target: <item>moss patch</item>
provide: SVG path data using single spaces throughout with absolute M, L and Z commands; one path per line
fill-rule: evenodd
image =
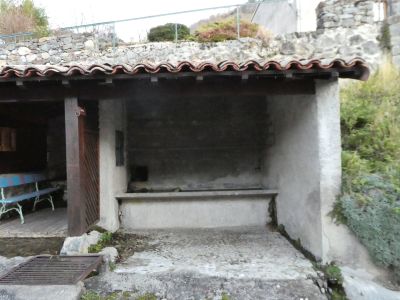
M 89 253 L 97 253 L 101 251 L 105 247 L 114 247 L 118 250 L 119 257 L 117 261 L 120 262 L 125 260 L 136 252 L 140 252 L 150 248 L 146 237 L 134 234 L 123 233 L 118 231 L 114 233 L 107 232 L 103 232 L 100 239 L 98 243 L 89 247 Z M 116 266 L 110 266 L 111 271 Z

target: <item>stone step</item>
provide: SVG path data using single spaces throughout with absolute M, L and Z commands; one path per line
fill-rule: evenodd
M 84 282 L 86 288 L 102 294 L 110 294 L 117 291 L 126 291 L 133 294 L 132 299 L 138 296 L 150 293 L 156 295 L 158 299 L 216 299 L 221 300 L 223 294 L 228 295 L 230 300 L 263 299 L 326 299 L 311 279 L 317 276 L 312 264 L 283 237 L 278 232 L 262 227 L 239 227 L 220 229 L 181 229 L 159 230 L 141 230 L 131 231 L 135 234 L 137 241 L 132 241 L 133 245 L 140 240 L 141 248 L 125 261 L 118 263 L 114 271 L 110 271 L 88 279 Z
M 154 295 L 159 299 L 177 299 L 181 300 L 196 299 L 206 299 L 221 300 L 223 295 L 226 295 L 228 300 L 275 300 L 290 299 L 327 300 L 326 296 L 322 294 L 312 280 L 304 279 L 283 280 L 243 279 L 204 276 L 194 273 L 178 273 L 172 272 L 168 273 L 153 274 L 149 276 L 133 274 L 128 274 L 108 273 L 96 278 L 95 277 L 85 281 L 85 285 L 86 289 L 94 291 L 100 294 L 112 294 L 119 291 L 129 291 L 130 299 L 134 299 L 147 294 Z
M 121 227 L 125 229 L 184 228 L 212 228 L 238 226 L 264 226 L 271 221 L 271 219 L 268 211 L 271 199 L 278 193 L 273 190 L 242 190 L 240 191 L 214 191 L 151 193 L 135 193 L 118 195 L 117 198 L 123 201 L 120 206 L 121 214 Z

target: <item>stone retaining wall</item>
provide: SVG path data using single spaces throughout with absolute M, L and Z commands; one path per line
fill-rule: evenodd
M 374 23 L 374 12 L 373 10 L 375 1 L 371 0 L 325 0 L 319 4 L 316 11 L 317 15 L 317 29 L 336 28 L 341 27 L 345 28 L 362 26 L 362 25 Z
M 318 22 L 318 30 L 313 32 L 284 34 L 276 36 L 267 41 L 263 41 L 249 38 L 243 38 L 239 41 L 228 41 L 217 43 L 182 42 L 176 43 L 169 42 L 134 44 L 125 44 L 120 41 L 117 47 L 111 47 L 111 39 L 105 35 L 64 33 L 66 34 L 17 43 L 4 44 L 0 49 L 0 66 L 11 65 L 62 65 L 71 64 L 88 65 L 92 64 L 151 63 L 155 64 L 167 62 L 176 63 L 184 60 L 195 62 L 205 61 L 216 62 L 227 60 L 241 62 L 252 59 L 259 61 L 272 60 L 309 59 L 340 58 L 347 59 L 357 57 L 362 57 L 374 68 L 382 61 L 383 53 L 380 47 L 380 41 L 382 23 L 373 23 L 373 0 L 326 0 L 317 8 Z M 393 39 L 397 44 L 396 36 L 398 31 L 400 36 L 400 24 L 393 23 L 392 30 Z M 393 49 L 396 56 L 400 51 L 399 47 L 394 45 Z
M 389 16 L 388 21 L 390 36 L 390 40 L 392 56 L 393 62 L 398 66 L 400 66 L 400 0 L 393 0 L 391 4 L 391 16 Z
M 204 61 L 217 62 L 228 60 L 241 62 L 252 59 L 259 61 L 272 60 L 309 59 L 314 58 L 323 59 L 364 57 L 373 67 L 380 62 L 382 52 L 379 45 L 380 24 L 366 24 L 355 29 L 345 28 L 327 29 L 314 32 L 298 33 L 279 35 L 267 42 L 250 38 L 243 38 L 239 41 L 235 40 L 215 43 L 179 42 L 180 43 L 167 42 L 136 44 L 119 44 L 115 49 L 104 41 L 99 41 L 95 36 L 70 34 L 57 37 L 51 37 L 17 43 L 8 44 L 0 49 L 0 66 L 11 65 L 55 65 L 78 64 L 85 65 L 105 63 L 115 64 L 128 63 L 133 64 L 142 62 L 157 64 L 163 62 L 175 63 L 186 60 L 196 62 Z

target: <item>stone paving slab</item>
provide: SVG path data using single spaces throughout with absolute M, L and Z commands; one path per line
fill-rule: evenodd
M 161 299 L 220 299 L 224 292 L 234 299 L 326 299 L 308 277 L 316 275 L 311 263 L 302 254 L 292 247 L 288 241 L 278 233 L 259 227 L 248 228 L 212 229 L 187 229 L 140 231 L 132 232 L 141 236 L 145 236 L 148 242 L 147 248 L 135 254 L 124 262 L 117 265 L 116 270 L 85 280 L 85 286 L 89 289 L 105 294 L 115 291 L 132 291 L 139 295 L 147 293 L 154 293 Z
M 57 285 L 39 286 L 5 285 L 0 285 L 0 300 L 59 300 L 79 300 L 81 296 L 83 289 L 82 283 L 79 283 L 75 285 Z

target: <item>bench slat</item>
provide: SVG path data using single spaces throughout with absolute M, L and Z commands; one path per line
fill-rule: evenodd
M 15 203 L 21 201 L 28 200 L 45 194 L 49 194 L 58 190 L 58 188 L 47 188 L 37 192 L 33 192 L 16 196 L 5 198 L 7 199 L 1 200 L 0 198 L 0 203 L 10 204 L 11 203 Z
M 6 203 L 6 204 L 19 202 L 20 201 L 31 199 L 37 196 L 37 192 L 33 192 L 29 193 L 16 196 L 6 198 L 3 200 L 0 199 L 0 203 Z
M 24 174 L 14 174 L 7 176 L 1 176 L 0 174 L 0 188 L 4 188 L 11 187 L 38 182 L 44 181 L 47 180 L 45 174 L 41 173 L 26 173 Z

